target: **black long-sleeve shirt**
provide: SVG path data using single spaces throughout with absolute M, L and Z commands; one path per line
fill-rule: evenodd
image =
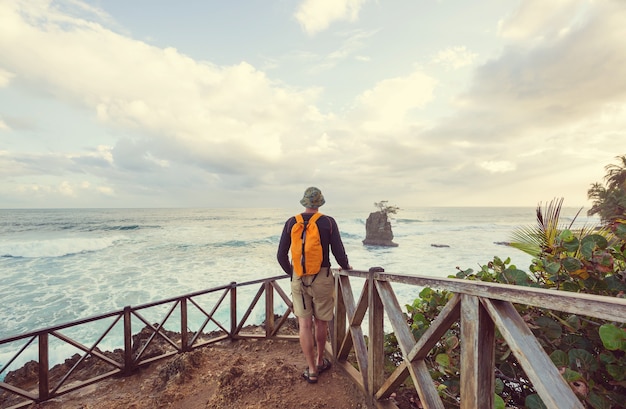
M 336 221 L 331 216 L 323 215 L 316 221 L 320 235 L 321 242 L 323 250 L 323 258 L 322 267 L 331 267 L 329 252 L 330 248 L 338 264 L 345 269 L 350 269 L 349 263 Z M 292 275 L 292 268 L 289 251 L 291 246 L 291 231 L 293 226 L 296 222 L 295 216 L 288 219 L 285 223 L 280 240 L 277 253 L 277 259 L 281 267 L 287 274 Z M 303 218 L 308 221 L 314 213 L 302 213 Z

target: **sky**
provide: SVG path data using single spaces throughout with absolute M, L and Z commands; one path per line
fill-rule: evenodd
M 431 206 L 534 206 L 564 197 L 564 206 L 591 207 L 586 193 L 593 182 L 604 182 L 605 168 L 626 151 L 626 0 L 231 0 L 0 0 L 0 208 L 297 207 L 306 187 L 317 186 L 333 206 L 367 206 L 385 199 L 401 208 Z

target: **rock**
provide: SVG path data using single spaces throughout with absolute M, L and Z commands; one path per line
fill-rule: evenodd
M 363 245 L 383 246 L 392 247 L 396 247 L 399 245 L 393 242 L 393 233 L 391 228 L 391 224 L 388 219 L 387 214 L 381 211 L 370 213 L 370 214 L 366 221 L 366 237 L 363 241 Z

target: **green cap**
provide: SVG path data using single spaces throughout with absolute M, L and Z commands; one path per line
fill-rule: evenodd
M 326 202 L 322 193 L 318 188 L 314 187 L 310 187 L 305 190 L 304 195 L 300 202 L 304 207 L 311 208 L 319 208 Z

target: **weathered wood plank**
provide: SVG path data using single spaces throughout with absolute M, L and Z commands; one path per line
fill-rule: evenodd
M 292 309 L 293 307 L 292 299 L 287 295 L 280 285 L 274 281 L 271 282 L 272 286 L 273 287 L 287 306 Z
M 365 281 L 363 288 L 358 301 L 356 309 L 353 314 L 350 320 L 350 326 L 360 326 L 362 323 L 366 313 L 368 309 L 370 281 Z
M 339 293 L 343 301 L 342 306 L 345 314 L 348 320 L 354 315 L 354 311 L 356 310 L 354 298 L 350 280 L 348 276 L 344 276 L 338 275 Z M 337 354 L 337 359 L 341 361 L 346 359 L 353 345 L 352 340 L 352 333 L 349 329 L 346 333 L 344 329 L 342 338 L 337 339 L 337 343 L 339 348 Z
M 415 339 L 412 334 L 409 327 L 396 296 L 389 282 L 377 281 L 376 286 L 395 335 L 401 350 L 404 357 L 408 356 L 409 353 L 415 344 Z
M 572 313 L 579 315 L 584 311 L 584 315 L 617 322 L 626 322 L 626 299 L 581 293 L 573 293 L 564 291 L 486 282 L 465 280 L 461 279 L 398 275 L 385 273 L 376 273 L 380 280 L 426 287 L 477 296 L 484 298 L 507 301 L 526 305 Z
M 401 385 L 410 375 L 406 361 L 403 361 L 385 381 L 376 393 L 376 398 L 381 399 L 390 397 Z M 415 379 L 414 381 L 416 384 L 417 382 Z
M 384 308 L 377 287 L 371 278 L 368 287 L 368 294 L 369 316 L 368 320 L 369 332 L 368 359 L 369 363 L 368 370 L 368 385 L 371 394 L 375 393 L 384 383 L 384 363 L 385 359 L 384 350 Z
M 269 338 L 272 334 L 274 330 L 275 321 L 274 316 L 274 294 L 273 287 L 269 281 L 264 284 L 265 288 L 265 335 Z
M 492 318 L 500 332 L 546 406 L 550 409 L 580 409 L 584 408 L 551 360 L 511 303 L 502 301 L 484 299 L 480 300 Z
M 461 400 L 460 405 L 461 409 L 493 408 L 495 387 L 494 369 L 495 351 L 495 337 L 494 326 L 489 317 L 480 303 L 478 297 L 466 295 L 461 296 L 461 352 L 460 381 L 461 387 L 460 394 Z
M 265 285 L 261 285 L 255 296 L 252 301 L 242 318 L 235 331 L 235 333 L 238 333 L 243 327 L 259 300 L 263 293 L 265 289 Z M 236 304 L 235 306 L 235 311 L 236 309 Z
M 460 294 L 455 294 L 441 311 L 437 318 L 432 321 L 430 326 L 405 357 L 405 361 L 399 365 L 393 373 L 389 376 L 379 392 L 381 397 L 387 397 L 401 385 L 410 374 L 407 365 L 408 363 L 425 358 L 433 347 L 441 338 L 454 322 L 458 321 L 460 316 Z
M 333 325 L 333 331 L 331 335 L 332 350 L 333 356 L 338 357 L 339 353 L 340 347 L 346 335 L 347 329 L 347 322 L 346 309 L 340 282 L 343 278 L 335 274 L 335 312 L 332 325 Z M 345 279 L 350 280 L 346 276 Z
M 338 359 L 345 360 L 350 352 L 350 346 L 353 346 L 365 390 L 368 390 L 368 354 L 363 332 L 360 326 L 360 320 L 358 325 L 351 325 L 355 321 L 354 316 L 357 312 L 354 302 L 354 298 L 350 283 L 349 278 L 344 276 L 340 276 L 340 285 L 348 320 L 351 324 L 349 328 L 349 332 L 343 341 L 339 353 Z M 367 306 L 367 297 L 366 304 Z
M 412 378 L 415 382 L 415 387 L 421 402 L 423 409 L 444 409 L 444 406 L 432 379 L 429 372 L 428 368 L 423 360 L 419 360 L 411 363 L 409 366 L 409 370 Z M 475 408 L 482 408 L 480 405 Z

